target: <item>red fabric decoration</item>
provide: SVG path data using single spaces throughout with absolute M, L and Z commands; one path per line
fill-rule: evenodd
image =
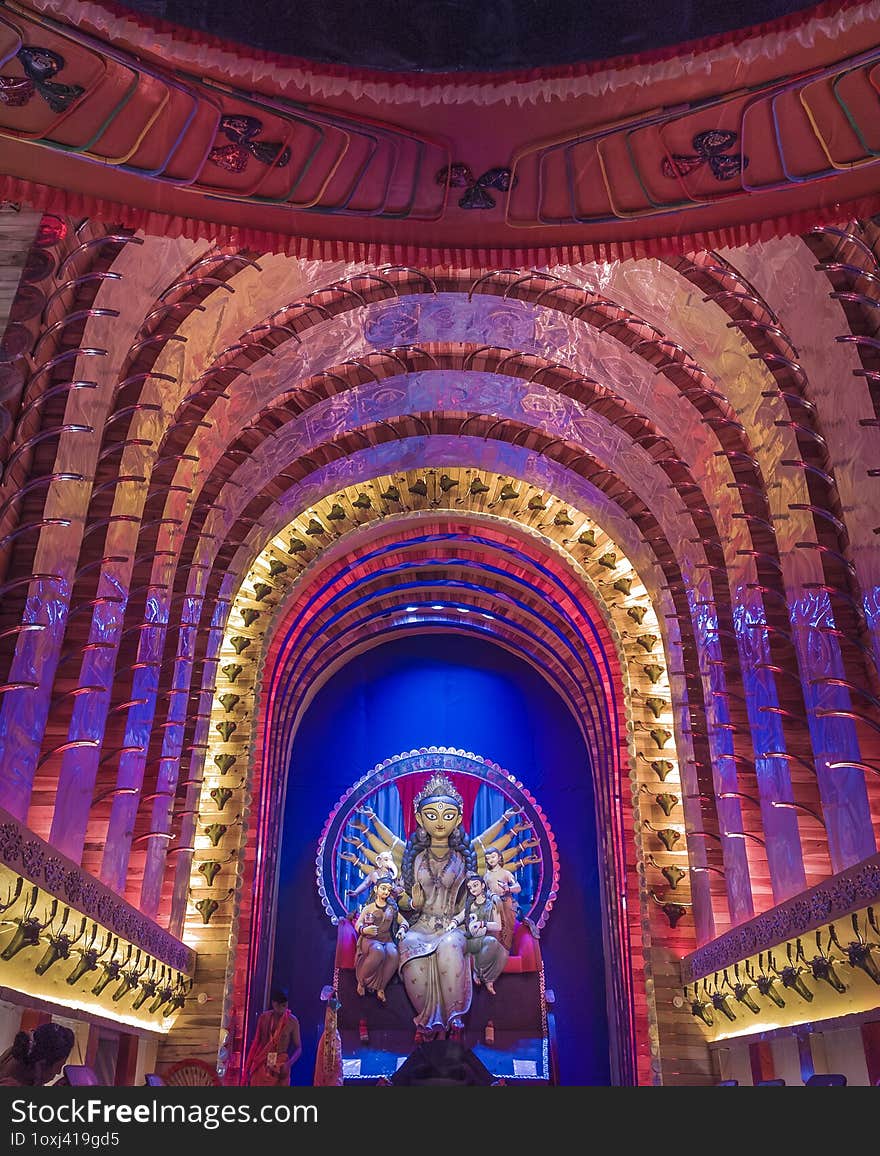
M 415 797 L 427 784 L 430 779 L 438 774 L 445 774 L 453 784 L 462 799 L 463 828 L 470 834 L 470 829 L 474 806 L 481 782 L 472 776 L 434 770 L 430 772 L 420 772 L 406 775 L 394 781 L 401 800 L 405 835 L 407 840 L 416 827 L 414 804 Z
M 220 224 L 133 207 L 122 203 L 7 176 L 0 178 L 0 198 L 76 218 L 86 216 L 164 236 L 208 240 L 256 252 L 279 252 L 307 259 L 357 261 L 431 267 L 472 268 L 523 267 L 659 257 L 708 249 L 742 246 L 777 237 L 803 234 L 813 227 L 871 217 L 880 212 L 880 192 L 844 203 L 834 203 L 752 221 L 675 235 L 541 246 L 471 248 L 416 244 L 408 241 L 367 243 L 306 237 L 273 231 Z

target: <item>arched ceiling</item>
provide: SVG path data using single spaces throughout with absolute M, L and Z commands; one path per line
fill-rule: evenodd
M 609 676 L 579 668 L 574 653 L 603 651 L 590 632 L 607 611 L 585 611 L 541 576 L 537 555 L 464 521 L 447 530 L 439 510 L 518 522 L 558 542 L 575 564 L 598 564 L 605 539 L 579 541 L 565 521 L 576 510 L 626 555 L 658 611 L 658 636 L 681 691 L 680 731 L 692 742 L 697 830 L 738 830 L 759 791 L 815 809 L 832 797 L 813 769 L 826 730 L 859 763 L 873 744 L 858 716 L 874 678 L 876 554 L 869 495 L 879 482 L 859 464 L 869 453 L 873 347 L 854 332 L 873 312 L 869 293 L 840 289 L 874 243 L 871 231 L 822 232 L 745 251 L 698 252 L 677 260 L 479 274 L 318 264 L 84 227 L 40 248 L 56 271 L 33 284 L 46 300 L 3 481 L 4 644 L 8 671 L 3 733 L 16 773 L 6 802 L 107 876 L 140 888 L 140 863 L 176 783 L 184 783 L 210 717 L 214 662 L 229 608 L 265 544 L 320 506 L 324 528 L 283 561 L 293 574 L 319 561 L 340 532 L 381 519 L 382 544 L 368 563 L 356 537 L 340 561 L 343 587 L 303 610 L 309 631 L 296 644 L 312 666 L 286 708 L 294 720 L 316 671 L 328 670 L 406 605 L 443 606 L 414 617 L 448 627 L 464 610 L 491 615 L 493 634 L 537 663 L 584 719 L 600 719 Z M 734 919 L 828 870 L 820 842 L 795 813 L 763 807 L 760 822 L 803 838 L 806 876 L 769 861 L 734 900 Z M 844 824 L 830 854 L 843 862 L 867 836 Z M 822 687 L 804 677 L 806 657 L 819 645 L 828 666 Z M 126 829 L 134 850 L 101 854 L 108 834 Z M 41 750 L 16 740 L 44 732 Z M 24 633 L 36 589 L 43 603 Z M 865 267 L 856 290 L 873 284 Z M 394 485 L 401 502 L 380 496 Z
M 6 771 L 0 805 L 195 946 L 204 918 L 189 911 L 202 862 L 217 863 L 218 930 L 257 853 L 247 830 L 271 831 L 300 716 L 323 681 L 365 649 L 406 631 L 476 632 L 534 665 L 570 706 L 590 750 L 622 976 L 653 943 L 680 955 L 874 852 L 880 797 L 878 690 L 877 382 L 877 228 L 856 220 L 744 249 L 700 250 L 667 259 L 476 271 L 317 262 L 46 216 L 32 245 L 6 337 L 0 526 L 0 748 Z
M 586 55 L 577 36 L 542 40 L 551 72 L 500 75 L 531 37 L 500 37 L 481 74 L 445 68 L 430 41 L 408 42 L 406 22 L 358 39 L 360 69 L 325 63 L 349 58 L 341 39 L 296 59 L 202 35 L 181 35 L 129 6 L 14 0 L 0 5 L 0 231 L 21 277 L 0 326 L 0 807 L 195 948 L 209 935 L 230 955 L 213 980 L 224 1018 L 266 914 L 282 796 L 302 712 L 331 673 L 401 632 L 478 634 L 533 665 L 574 713 L 594 778 L 617 1036 L 628 1041 L 620 1072 L 661 1062 L 655 996 L 675 986 L 674 960 L 876 854 L 880 803 L 880 365 L 876 4 L 705 9 L 700 42 L 687 42 L 693 14 L 654 7 L 635 41 L 625 21 L 609 22 Z M 215 906 L 192 902 L 210 867 Z M 386 71 L 394 54 L 423 64 L 409 74 Z M 637 61 L 607 54 L 654 49 Z M 777 15 L 774 26 L 737 26 Z

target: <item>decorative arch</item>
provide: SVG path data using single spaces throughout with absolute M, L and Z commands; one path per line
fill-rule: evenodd
M 373 600 L 403 602 L 396 626 L 462 631 L 462 609 L 480 616 L 492 638 L 530 660 L 567 697 L 591 750 L 606 862 L 605 903 L 611 913 L 605 943 L 616 971 L 613 1022 L 628 1035 L 617 1046 L 634 1066 L 637 1052 L 651 1051 L 651 1033 L 658 1033 L 656 1008 L 649 1008 L 647 1035 L 635 1038 L 632 969 L 643 967 L 653 941 L 672 935 L 691 904 L 676 858 L 686 863 L 684 776 L 679 748 L 687 736 L 674 734 L 672 694 L 660 620 L 637 570 L 598 523 L 570 506 L 553 526 L 556 539 L 476 508 L 481 485 L 496 493 L 512 481 L 484 471 L 467 471 L 481 482 L 476 495 L 413 515 L 369 516 L 300 569 L 291 545 L 305 538 L 312 518 L 328 526 L 334 504 L 351 510 L 367 484 L 374 493 L 394 484 L 389 476 L 374 477 L 313 504 L 271 540 L 254 562 L 232 601 L 223 641 L 214 660 L 219 670 L 200 809 L 205 810 L 222 784 L 240 782 L 262 849 L 277 847 L 280 831 L 274 799 L 281 798 L 306 684 L 311 695 L 350 652 L 381 641 L 386 631 L 366 613 Z M 406 572 L 407 536 L 415 538 L 419 573 L 431 567 L 422 547 L 435 544 L 438 528 L 463 569 L 491 570 L 491 553 L 511 552 L 516 569 L 546 560 L 528 585 L 542 597 L 533 607 L 521 601 L 508 621 L 496 602 L 517 582 L 495 566 L 492 586 L 482 589 L 476 580 L 456 585 L 446 612 L 415 615 L 405 607 L 415 596 L 390 586 L 393 577 Z M 236 894 L 255 896 L 251 912 L 232 922 L 240 953 L 250 951 L 247 968 L 252 986 L 265 982 L 267 944 L 274 908 L 273 855 L 265 850 L 258 866 L 243 837 L 234 860 Z M 574 681 L 558 660 L 535 658 L 540 639 L 532 627 L 526 648 L 516 636 L 531 620 L 560 644 L 568 631 L 571 662 L 594 655 Z M 305 631 L 341 638 L 342 651 L 319 667 L 302 667 L 313 655 L 295 642 Z M 226 983 L 226 1015 L 241 1014 L 263 995 L 246 989 L 241 966 Z M 677 885 L 674 907 L 660 898 L 664 869 Z M 554 586 L 580 618 L 552 607 Z M 361 600 L 362 572 L 376 585 L 375 597 Z M 203 856 L 196 853 L 191 887 L 196 893 Z M 344 633 L 345 613 L 353 614 L 358 630 Z M 477 543 L 475 559 L 461 558 L 461 550 Z M 417 485 L 421 471 L 404 474 L 405 484 Z M 615 900 L 621 889 L 630 896 L 625 910 Z M 422 578 L 428 598 L 436 598 L 430 578 Z M 545 493 L 548 511 L 562 504 Z M 646 851 L 645 844 L 659 840 L 660 852 Z M 706 886 L 706 875 L 692 877 L 697 888 Z M 459 487 L 469 479 L 464 470 L 457 470 Z M 339 605 L 348 601 L 354 606 L 340 616 Z M 444 565 L 455 571 L 455 559 L 444 557 Z M 250 766 L 249 780 L 241 778 L 244 763 Z M 553 613 L 563 633 L 554 634 Z M 574 559 L 572 545 L 587 558 Z M 391 558 L 382 569 L 383 549 Z

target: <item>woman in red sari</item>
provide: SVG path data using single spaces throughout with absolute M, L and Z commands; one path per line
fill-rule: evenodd
M 290 1069 L 302 1053 L 299 1021 L 289 1010 L 287 993 L 280 989 L 274 989 L 270 996 L 270 1008 L 258 1017 L 256 1030 L 244 1064 L 243 1083 L 249 1086 L 288 1086 L 290 1081 Z

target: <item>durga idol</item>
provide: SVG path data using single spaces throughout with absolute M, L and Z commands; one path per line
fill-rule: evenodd
M 464 803 L 450 780 L 444 774 L 435 774 L 414 800 L 416 827 L 405 846 L 402 860 L 403 908 L 408 911 L 409 927 L 399 940 L 399 973 L 408 997 L 415 1010 L 416 1042 L 422 1042 L 444 1033 L 458 1036 L 463 1028 L 462 1016 L 471 1008 L 472 980 L 466 938 L 454 920 L 464 903 L 466 878 L 476 870 L 476 854 L 462 825 Z

